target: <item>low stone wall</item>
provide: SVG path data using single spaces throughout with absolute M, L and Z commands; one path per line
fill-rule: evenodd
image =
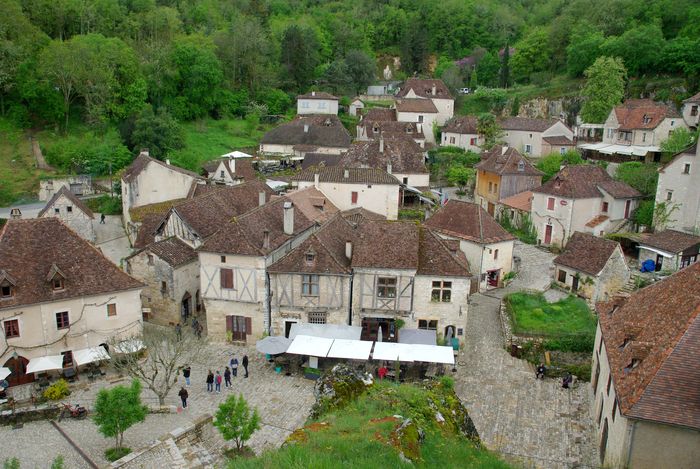
M 62 409 L 54 404 L 44 404 L 35 407 L 11 410 L 3 410 L 0 414 L 0 425 L 15 425 L 19 423 L 23 423 L 41 420 L 45 420 L 56 419 Z

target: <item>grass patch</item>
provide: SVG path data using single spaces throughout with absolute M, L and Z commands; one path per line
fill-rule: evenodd
M 570 296 L 555 303 L 548 303 L 542 294 L 514 293 L 506 297 L 505 301 L 513 323 L 513 329 L 516 334 L 538 335 L 561 339 L 561 336 L 595 335 L 596 319 L 589 309 L 585 301 L 579 298 Z
M 116 215 L 122 215 L 122 203 L 120 198 L 116 197 L 111 197 L 108 195 L 104 195 L 94 198 L 84 199 L 83 201 L 95 214 Z
M 107 449 L 104 453 L 105 457 L 108 461 L 113 462 L 125 456 L 130 453 L 131 453 L 131 449 L 126 447 L 119 448 L 111 448 Z
M 40 177 L 48 173 L 36 169 L 31 151 L 30 143 L 24 131 L 19 129 L 6 119 L 0 118 L 0 206 L 9 205 L 15 202 L 34 200 L 38 191 Z

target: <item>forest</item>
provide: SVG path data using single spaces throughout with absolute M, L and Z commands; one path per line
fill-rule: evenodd
M 158 158 L 183 146 L 183 126 L 196 121 L 247 118 L 249 125 L 241 131 L 253 135 L 261 116 L 287 114 L 297 94 L 313 87 L 351 97 L 381 76 L 382 68 L 391 63 L 395 80 L 414 75 L 442 77 L 449 86 L 514 87 L 531 83 L 545 85 L 558 76 L 577 78 L 600 56 L 621 57 L 630 79 L 653 76 L 681 77 L 688 93 L 697 89 L 700 67 L 700 4 L 695 0 L 336 0 L 0 0 L 0 129 L 49 129 L 66 137 L 80 133 L 73 141 L 63 141 L 47 153 L 48 162 L 63 171 L 99 174 L 128 165 L 136 148 L 148 146 Z

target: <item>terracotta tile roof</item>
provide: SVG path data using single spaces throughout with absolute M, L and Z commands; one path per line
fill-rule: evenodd
M 413 98 L 406 98 L 402 99 L 397 99 L 395 103 L 395 107 L 398 112 L 427 113 L 438 113 L 437 109 L 431 99 Z
M 319 173 L 320 182 L 330 182 L 354 184 L 381 184 L 398 185 L 399 181 L 392 175 L 381 169 L 369 168 L 344 168 L 340 166 L 334 166 L 332 167 L 308 168 L 295 175 L 290 179 L 293 181 L 314 181 L 314 174 Z
M 631 99 L 626 101 L 613 109 L 619 126 L 618 130 L 655 129 L 666 117 L 680 117 L 680 114 L 674 109 L 662 103 L 658 103 L 648 99 Z
M 340 165 L 347 168 L 355 168 L 359 167 L 385 169 L 391 163 L 391 172 L 401 174 L 427 174 L 428 170 L 425 165 L 425 150 L 418 145 L 415 141 L 407 137 L 400 138 L 384 138 L 368 141 L 361 141 L 353 143 L 347 151 L 341 156 Z
M 442 131 L 442 132 L 446 132 L 462 134 L 469 134 L 478 135 L 478 118 L 475 116 L 455 116 L 448 121 Z
M 551 145 L 562 146 L 573 146 L 576 144 L 571 139 L 567 137 L 562 135 L 562 136 L 543 137 L 543 141 Z
M 217 170 L 221 162 L 223 162 L 226 171 L 233 180 L 242 179 L 248 181 L 256 178 L 257 174 L 253 167 L 251 158 L 219 158 L 217 159 L 211 160 L 202 165 L 203 171 L 206 177 L 207 176 Z M 235 165 L 235 170 L 231 167 Z
M 696 245 L 700 244 L 700 237 L 690 234 L 670 229 L 650 234 L 644 234 L 639 242 L 640 246 L 647 246 L 659 249 L 669 253 L 675 254 L 680 253 Z
M 187 199 L 191 199 L 205 195 L 217 190 L 223 186 L 213 183 L 197 183 L 192 185 L 188 194 Z
M 363 115 L 361 121 L 362 122 L 366 121 L 383 122 L 397 121 L 396 113 L 396 109 L 384 108 L 369 108 Z
M 615 180 L 601 167 L 597 165 L 574 165 L 565 167 L 540 187 L 533 189 L 533 192 L 568 198 L 596 198 L 603 197 L 599 187 L 603 189 L 615 198 L 634 198 L 641 197 L 640 193 L 626 184 Z
M 351 136 L 336 115 L 302 115 L 289 122 L 282 124 L 266 133 L 260 143 L 267 144 L 296 145 L 309 145 L 327 147 L 333 147 L 348 148 L 351 142 Z
M 424 98 L 449 99 L 454 99 L 448 88 L 442 80 L 438 79 L 429 79 L 409 78 L 404 83 L 397 95 L 400 98 L 405 97 L 411 89 L 418 96 Z M 435 94 L 433 94 L 433 88 L 435 88 Z
M 137 236 L 133 244 L 134 249 L 141 249 L 155 242 L 155 237 L 157 229 L 159 228 L 167 213 L 146 213 L 141 220 L 141 224 L 138 229 Z
M 513 175 L 542 176 L 544 173 L 536 168 L 529 160 L 522 155 L 514 148 L 500 145 L 496 145 L 490 150 L 482 153 L 482 160 L 474 166 L 479 170 L 495 174 L 502 175 L 508 174 Z
M 585 226 L 593 228 L 601 224 L 610 218 L 606 215 L 597 215 L 586 223 Z
M 344 218 L 350 222 L 355 225 L 360 224 L 366 221 L 377 221 L 386 220 L 386 217 L 376 213 L 370 211 L 362 207 L 359 207 L 351 209 L 341 212 L 341 213 Z
M 503 199 L 499 201 L 499 203 L 518 210 L 524 211 L 529 213 L 531 210 L 533 195 L 532 191 L 524 191 L 509 197 Z
M 425 222 L 425 226 L 444 234 L 481 244 L 489 244 L 504 241 L 516 240 L 516 238 L 499 225 L 484 209 L 477 205 L 472 203 L 451 199 Z
M 340 155 L 334 155 L 319 153 L 306 153 L 302 162 L 302 169 L 306 169 L 311 167 L 322 166 L 335 166 L 339 164 L 340 159 Z
M 700 103 L 700 92 L 683 101 L 683 103 Z
M 14 284 L 15 294 L 12 298 L 0 300 L 0 309 L 45 302 L 84 297 L 140 288 L 142 284 L 124 272 L 105 257 L 98 249 L 75 233 L 56 217 L 21 220 L 9 220 L 0 232 L 0 272 L 7 273 L 6 277 Z M 49 273 L 58 271 L 64 276 L 65 289 L 58 291 L 54 291 L 50 282 Z
M 142 152 L 135 159 L 124 171 L 122 175 L 122 180 L 126 182 L 131 182 L 144 170 L 145 170 L 149 163 L 154 163 L 174 171 L 190 176 L 195 179 L 199 179 L 201 177 L 195 173 L 185 169 L 156 159 L 151 157 L 146 153 Z
M 382 121 L 373 121 L 364 119 L 359 125 L 365 129 L 366 136 L 370 139 L 375 139 L 381 136 L 388 138 L 408 137 L 412 139 L 426 139 L 421 124 L 410 122 Z
M 335 216 L 340 211 L 331 201 L 327 199 L 325 195 L 314 187 L 309 187 L 305 189 L 292 191 L 287 193 L 286 197 L 291 200 L 298 209 L 310 220 L 322 223 Z
M 297 99 L 307 99 L 328 100 L 338 100 L 339 98 L 329 93 L 321 91 L 312 91 L 305 94 L 299 95 L 298 94 Z
M 129 212 L 131 220 L 136 223 L 141 222 L 147 214 L 161 214 L 165 215 L 172 207 L 184 201 L 189 200 L 186 198 L 181 199 L 173 199 L 161 202 L 135 207 L 130 209 Z
M 571 237 L 562 253 L 553 260 L 554 264 L 558 264 L 592 275 L 597 276 L 602 270 L 619 245 L 617 242 L 585 233 L 576 231 Z
M 60 196 L 64 196 L 73 203 L 73 205 L 79 209 L 83 212 L 90 218 L 94 219 L 94 215 L 93 213 L 82 200 L 78 199 L 66 186 L 62 186 L 60 190 L 55 193 L 42 210 L 38 213 L 37 217 L 40 218 L 50 209 L 52 208 L 54 203 L 58 200 Z
M 700 401 L 698 393 L 700 389 L 700 368 L 697 364 L 700 348 L 700 263 L 695 263 L 663 280 L 637 291 L 627 298 L 619 298 L 597 305 L 601 330 L 620 407 L 621 413 L 628 417 L 700 429 Z
M 152 253 L 173 267 L 177 267 L 191 262 L 197 260 L 198 256 L 196 252 L 193 248 L 176 237 L 171 237 L 151 244 L 128 257 L 131 258 L 143 252 L 147 251 Z
M 557 119 L 544 119 L 521 117 L 509 117 L 500 120 L 499 123 L 500 127 L 504 130 L 521 131 L 543 132 L 545 131 L 560 121 Z

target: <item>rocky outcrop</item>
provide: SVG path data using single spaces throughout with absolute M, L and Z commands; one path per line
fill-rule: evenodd
M 314 419 L 326 412 L 330 410 L 341 408 L 361 394 L 374 382 L 372 375 L 368 373 L 358 371 L 345 364 L 337 364 L 328 372 L 321 376 L 316 382 L 314 389 L 314 394 L 316 398 L 316 402 L 312 408 L 311 413 L 311 418 Z

